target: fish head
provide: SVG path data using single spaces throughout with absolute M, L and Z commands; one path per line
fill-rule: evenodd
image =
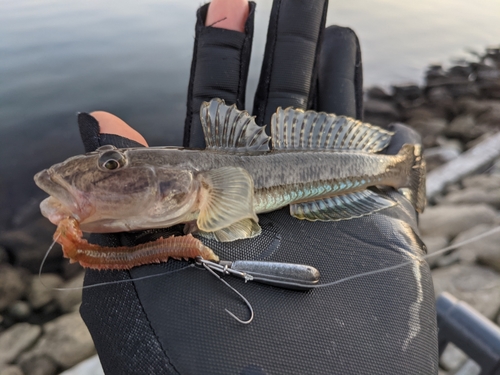
M 146 217 L 162 217 L 163 222 L 172 221 L 172 225 L 177 224 L 176 219 L 187 211 L 193 204 L 197 194 L 192 194 L 197 184 L 190 171 L 163 170 L 134 157 L 134 153 L 126 149 L 117 149 L 113 146 L 102 146 L 94 152 L 73 157 L 40 172 L 34 176 L 36 184 L 51 196 L 41 203 L 41 213 L 57 226 L 62 219 L 69 216 L 75 218 L 80 224 L 82 230 L 90 232 L 114 232 L 127 230 L 142 229 L 140 219 Z

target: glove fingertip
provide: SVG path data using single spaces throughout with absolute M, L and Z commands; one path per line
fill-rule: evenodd
M 100 146 L 100 129 L 98 121 L 94 117 L 89 114 L 85 112 L 81 112 L 77 114 L 77 120 L 81 138 L 85 148 L 85 152 L 92 152 Z

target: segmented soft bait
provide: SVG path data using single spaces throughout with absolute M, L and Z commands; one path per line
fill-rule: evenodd
M 201 257 L 208 260 L 219 261 L 218 256 L 213 251 L 191 235 L 164 238 L 160 238 L 154 241 L 130 247 L 125 246 L 115 247 L 108 247 L 90 243 L 82 238 L 83 234 L 79 227 L 79 223 L 73 218 L 68 217 L 61 220 L 53 237 L 55 241 L 61 245 L 65 257 L 70 259 L 71 263 L 79 262 L 84 267 L 96 269 L 124 270 L 137 266 L 147 264 L 164 262 L 171 258 L 182 259 Z

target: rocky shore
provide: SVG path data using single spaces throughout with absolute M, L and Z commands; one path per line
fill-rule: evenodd
M 38 278 L 38 268 L 49 245 L 54 228 L 46 219 L 29 214 L 30 220 L 22 219 L 15 228 L 0 233 L 0 375 L 52 375 L 70 368 L 96 353 L 90 336 L 78 312 L 82 290 L 55 291 L 51 288 L 69 288 L 82 286 L 83 273 L 79 265 L 69 265 L 58 250 L 49 255 L 42 276 Z M 401 122 L 411 126 L 422 135 L 428 171 L 436 170 L 500 132 L 500 48 L 489 48 L 473 62 L 467 62 L 445 70 L 440 66 L 429 66 L 424 87 L 413 84 L 394 86 L 390 94 L 377 86 L 366 90 L 365 121 L 383 126 L 393 122 Z M 500 224 L 500 157 L 445 188 L 430 199 L 429 205 L 420 218 L 420 230 L 429 253 L 480 234 Z M 500 325 L 500 232 L 428 260 L 433 276 L 436 295 L 445 291 L 468 303 L 491 320 Z M 442 374 L 479 374 L 478 368 L 460 350 L 450 345 L 441 358 Z M 32 213 L 38 202 L 30 202 L 24 211 Z

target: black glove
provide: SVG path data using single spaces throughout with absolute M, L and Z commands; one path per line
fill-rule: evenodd
M 136 267 L 129 271 L 86 271 L 85 285 L 136 278 L 176 270 L 164 276 L 88 289 L 84 290 L 81 313 L 91 333 L 105 371 L 110 374 L 377 374 L 436 374 L 438 365 L 437 332 L 433 289 L 429 267 L 419 257 L 426 251 L 418 235 L 416 214 L 410 202 L 393 190 L 390 195 L 399 205 L 362 218 L 335 222 L 311 222 L 291 217 L 287 208 L 259 216 L 262 234 L 256 238 L 227 243 L 202 239 L 223 260 L 257 259 L 312 265 L 320 271 L 322 283 L 412 260 L 413 264 L 392 271 L 355 279 L 330 287 L 298 292 L 232 278 L 225 279 L 249 300 L 256 314 L 250 325 L 239 324 L 225 312 L 226 307 L 244 320 L 249 317 L 249 310 L 236 295 L 205 269 L 186 266 L 190 263 L 174 260 L 162 264 Z M 270 116 L 277 106 L 307 108 L 360 118 L 362 113 L 362 77 L 359 44 L 352 30 L 339 27 L 323 28 L 327 5 L 325 0 L 299 1 L 276 0 L 273 5 L 264 60 L 254 110 L 259 124 L 269 123 Z M 188 109 L 185 130 L 185 146 L 203 147 L 203 138 L 198 115 L 201 102 L 217 96 L 243 109 L 255 6 L 252 2 L 245 33 L 205 27 L 206 5 L 199 9 L 188 99 Z M 79 122 L 87 152 L 109 142 L 119 147 L 138 146 L 135 142 L 115 136 L 99 134 L 99 125 L 90 115 L 81 114 Z M 173 233 L 182 235 L 182 226 L 163 230 L 92 236 L 90 240 L 105 245 L 131 245 Z M 419 138 L 409 129 L 398 125 L 388 152 L 396 153 L 403 143 L 415 143 Z

